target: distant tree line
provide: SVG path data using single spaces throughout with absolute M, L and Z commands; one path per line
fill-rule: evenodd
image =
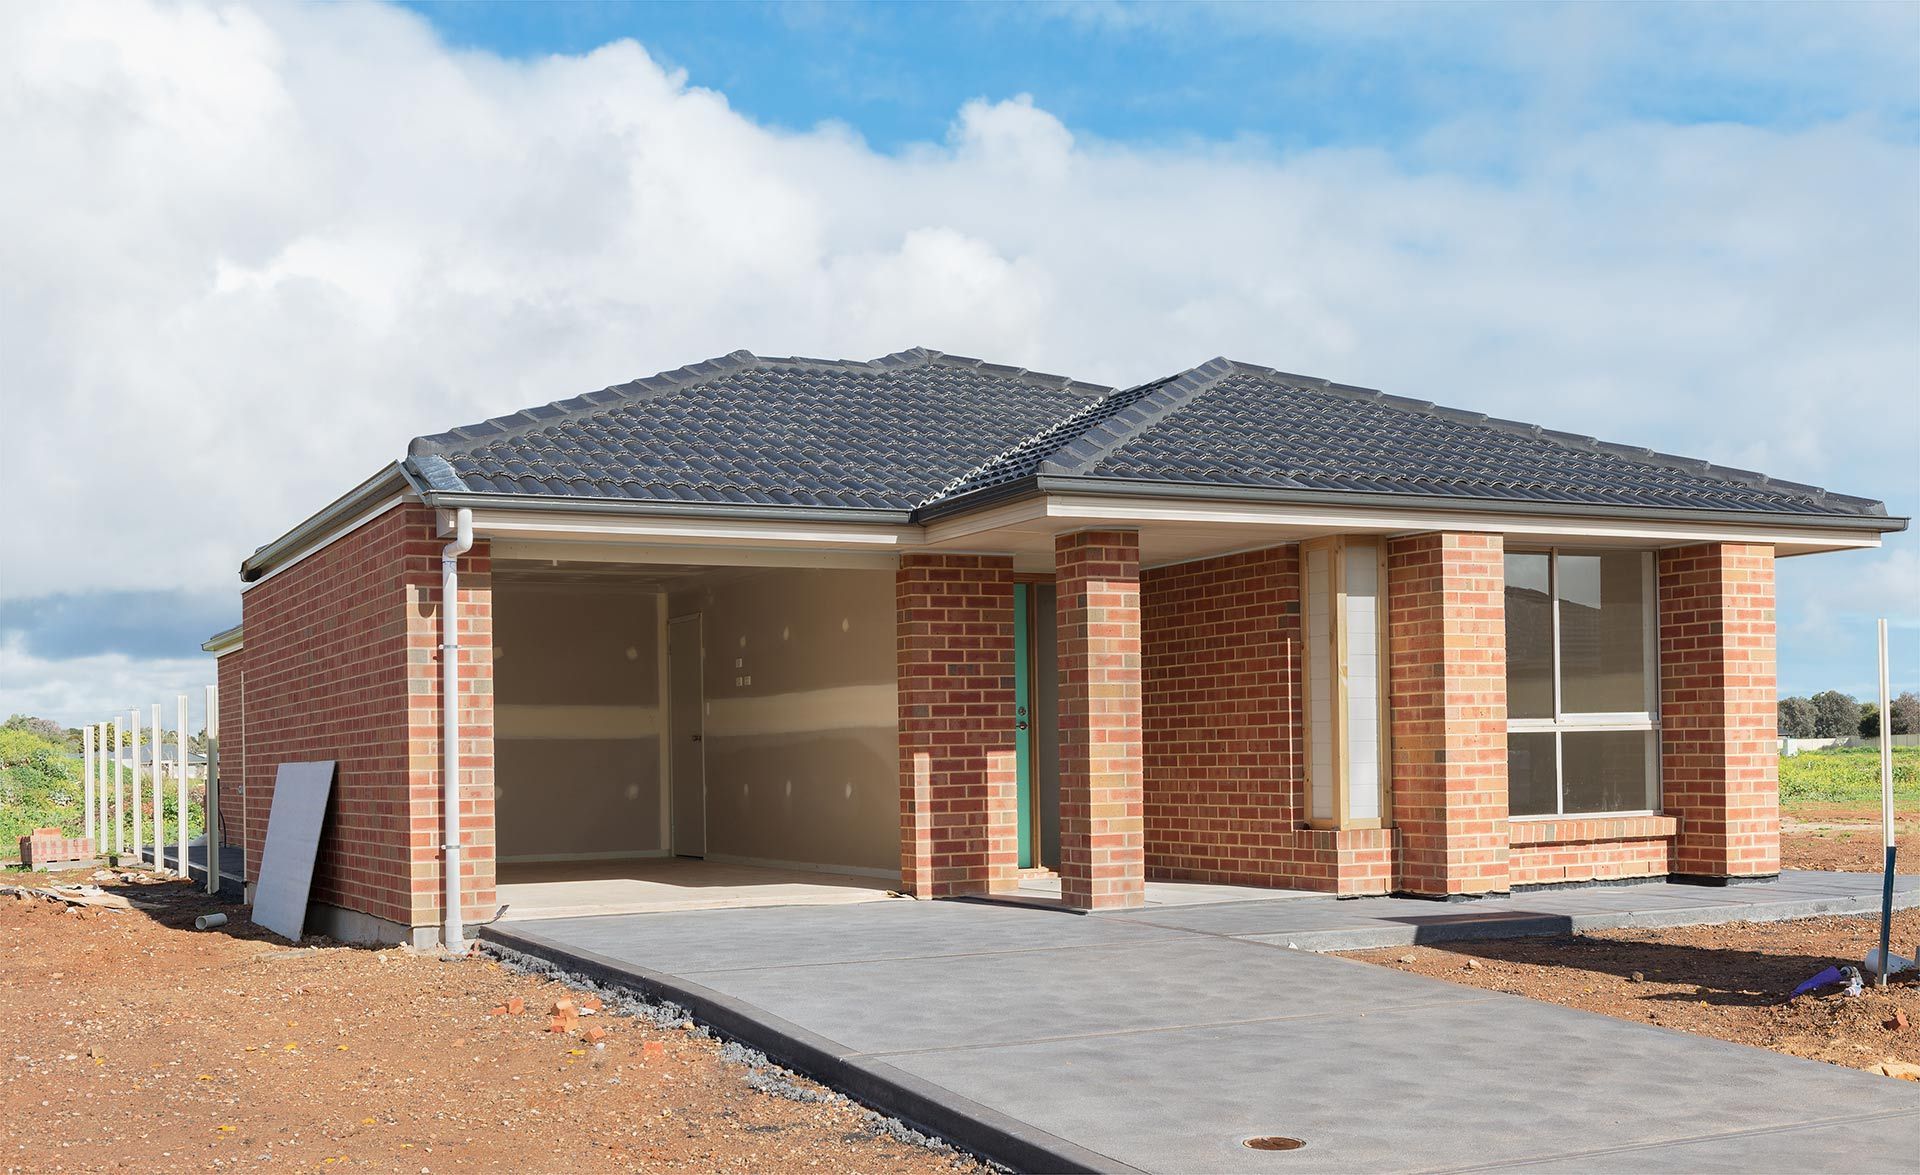
M 1797 696 L 1780 699 L 1778 703 L 1778 734 L 1786 738 L 1878 738 L 1882 720 L 1877 705 L 1861 703 L 1850 695 L 1831 689 L 1806 698 Z M 1920 694 L 1906 690 L 1890 702 L 1891 730 L 1894 735 L 1920 733 Z

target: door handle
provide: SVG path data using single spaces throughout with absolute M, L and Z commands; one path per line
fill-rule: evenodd
M 692 742 L 702 742 L 702 734 L 695 733 L 690 736 Z

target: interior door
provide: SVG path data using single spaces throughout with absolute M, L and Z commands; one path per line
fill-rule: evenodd
M 706 797 L 704 751 L 703 628 L 700 614 L 671 619 L 668 626 L 669 696 L 669 758 L 671 809 L 671 844 L 674 855 L 703 858 L 706 853 Z

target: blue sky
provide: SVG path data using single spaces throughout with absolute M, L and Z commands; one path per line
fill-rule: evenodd
M 1897 514 L 1920 503 L 1920 5 L 1428 5 L 306 4 L 123 3 L 114 7 L 0 5 L 0 136 L 14 156 L 0 216 L 35 229 L 0 240 L 0 343 L 11 370 L 0 386 L 0 497 L 12 507 L 14 553 L 0 564 L 0 706 L 77 721 L 208 681 L 199 639 L 238 619 L 237 563 L 426 433 L 737 349 L 866 357 L 917 344 L 1122 384 L 1223 354 L 1885 498 Z M 1881 551 L 1783 562 L 1779 620 L 1783 691 L 1870 690 L 1872 617 L 1895 618 L 1899 685 L 1920 689 L 1920 548 L 1909 534 Z
M 1865 108 L 1912 133 L 1915 96 L 1872 91 L 1879 78 L 1858 76 L 1862 55 L 1879 56 L 1871 72 L 1915 64 L 1913 9 L 1861 14 L 1856 35 L 1869 35 L 1881 20 L 1890 43 L 1877 49 L 1843 35 L 1851 17 L 1837 17 L 1827 37 L 1811 33 L 1807 20 L 1781 20 L 1776 6 L 1729 4 L 1709 13 L 1670 7 L 1475 5 L 1248 5 L 740 3 L 410 3 L 452 44 L 517 57 L 580 53 L 628 37 L 757 121 L 797 129 L 832 120 L 849 125 L 882 151 L 943 138 L 955 110 L 969 98 L 1027 93 L 1078 133 L 1119 141 L 1228 141 L 1252 137 L 1282 149 L 1340 144 L 1409 149 L 1419 136 L 1470 111 L 1543 117 L 1586 126 L 1624 118 L 1794 126 L 1857 115 Z M 1788 35 L 1799 60 L 1779 69 Z M 1585 41 L 1586 53 L 1567 54 L 1566 39 Z

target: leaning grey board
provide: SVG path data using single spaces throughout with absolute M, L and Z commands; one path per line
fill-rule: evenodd
M 335 761 L 281 763 L 278 768 L 254 899 L 252 921 L 296 942 L 302 937 L 318 845 L 335 773 Z

